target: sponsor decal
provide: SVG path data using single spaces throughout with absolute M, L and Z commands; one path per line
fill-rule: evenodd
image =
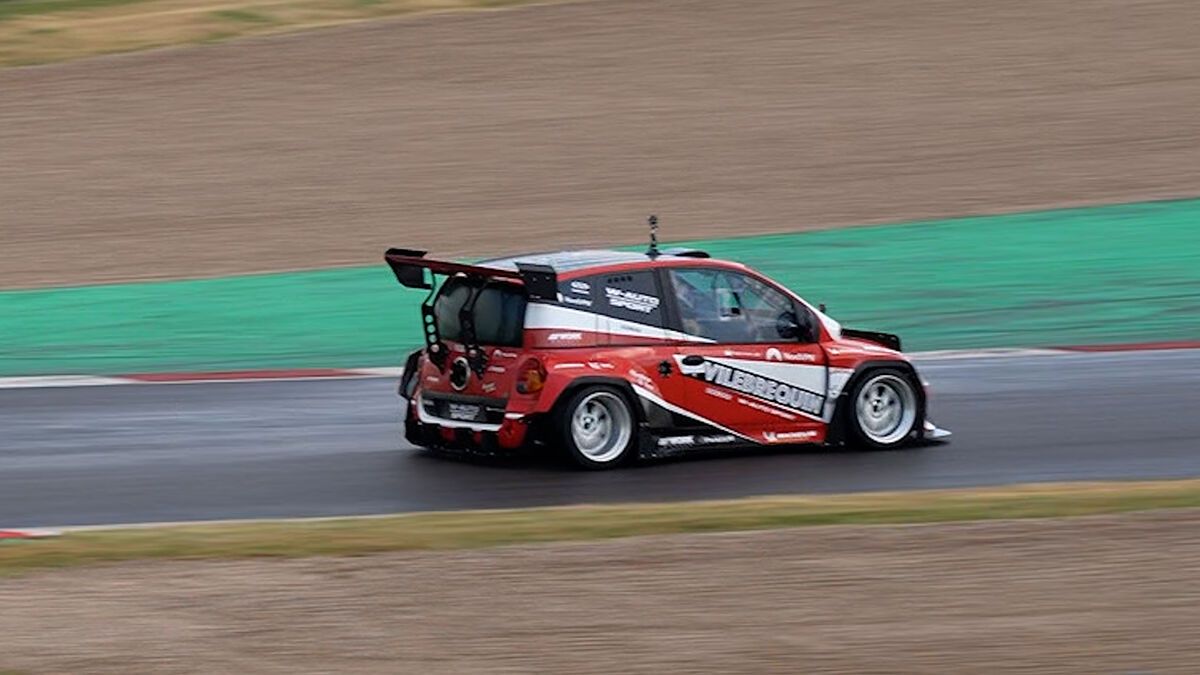
M 730 349 L 726 349 L 722 351 L 725 357 L 738 358 L 759 359 L 763 358 L 763 354 L 761 352 L 738 350 Z
M 652 391 L 657 391 L 657 386 L 651 377 L 640 371 L 634 370 L 629 370 L 627 375 L 633 384 Z
M 440 378 L 436 376 L 430 375 L 425 376 L 425 382 L 432 384 L 436 384 L 440 382 Z
M 496 383 L 492 382 L 484 383 L 481 388 L 483 392 L 487 393 L 491 393 L 495 391 L 497 387 Z
M 586 363 L 588 367 L 594 370 L 610 370 L 616 368 L 613 364 L 605 362 L 594 361 L 590 361 Z
M 562 302 L 566 304 L 587 307 L 592 307 L 594 302 L 589 298 L 579 298 L 572 296 L 564 296 L 560 298 Z
M 513 352 L 508 352 L 504 350 L 500 349 L 495 349 L 492 353 L 492 358 L 498 358 L 513 359 L 517 358 L 518 354 Z
M 705 394 L 729 401 L 733 400 L 733 395 L 713 387 L 706 387 L 704 391 Z
M 554 365 L 553 369 L 557 370 L 562 369 L 577 369 L 584 368 L 587 366 L 583 363 L 569 362 L 571 363 L 562 363 Z
M 658 447 L 683 447 L 704 446 L 721 445 L 736 442 L 738 438 L 729 434 L 723 434 L 719 435 L 691 435 L 662 437 L 658 438 L 657 443 Z
M 450 402 L 446 406 L 447 415 L 451 420 L 466 421 L 475 420 L 480 410 L 479 405 L 466 404 Z
M 780 409 L 755 400 L 737 397 L 737 402 L 742 405 L 764 413 L 779 417 L 788 421 L 794 421 L 798 418 L 792 414 Z
M 583 337 L 582 332 L 558 332 L 554 333 L 550 333 L 547 339 L 551 342 L 575 342 L 582 341 Z
M 702 364 L 681 369 L 685 375 L 725 389 L 729 389 L 747 396 L 812 415 L 819 415 L 824 406 L 824 397 L 818 394 L 787 383 L 712 361 L 704 360 Z
M 609 287 L 605 287 L 605 293 L 610 306 L 621 308 L 636 312 L 648 314 L 659 308 L 660 302 L 659 298 L 646 294 Z
M 576 280 L 571 282 L 570 283 L 570 289 L 572 293 L 583 294 L 591 294 L 591 288 L 589 283 L 582 281 Z
M 784 361 L 789 362 L 812 363 L 817 360 L 814 354 L 804 352 L 798 353 L 790 353 L 784 352 L 777 348 L 772 347 L 767 349 L 765 355 L 766 360 L 771 361 L 783 362 Z
M 487 368 L 487 372 L 498 374 L 503 374 L 507 371 L 506 367 L 498 365 L 492 365 Z
M 817 436 L 817 432 L 813 430 L 805 431 L 779 432 L 767 431 L 763 432 L 763 437 L 767 442 L 774 443 L 797 442 L 811 440 Z
M 689 446 L 694 444 L 696 436 L 688 435 L 686 436 L 660 437 L 657 442 L 658 447 L 670 447 Z

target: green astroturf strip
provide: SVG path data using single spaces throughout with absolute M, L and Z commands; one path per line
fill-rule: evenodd
M 1200 199 L 921 222 L 898 225 L 691 242 L 718 257 L 743 261 L 796 290 L 810 301 L 827 303 L 830 314 L 848 326 L 900 333 L 908 350 L 1055 345 L 1200 339 Z M 0 292 L 0 375 L 85 373 L 96 374 L 186 370 L 400 365 L 405 350 L 421 342 L 417 307 L 424 294 L 398 286 L 383 262 L 369 267 L 182 281 Z

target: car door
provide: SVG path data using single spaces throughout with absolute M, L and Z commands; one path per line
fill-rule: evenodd
M 673 377 L 672 357 L 675 353 L 674 338 L 666 327 L 667 313 L 660 278 L 652 269 L 634 269 L 595 274 L 559 282 L 559 304 L 582 317 L 589 317 L 595 332 L 595 348 L 589 351 L 586 358 L 564 362 L 559 367 L 585 369 L 587 375 L 617 377 L 628 381 L 638 396 L 668 410 L 683 407 L 683 386 L 678 376 Z
M 760 443 L 816 442 L 824 439 L 825 425 L 822 420 L 827 392 L 827 358 L 817 342 L 816 317 L 787 293 L 759 278 L 733 269 L 717 267 L 669 267 L 664 274 L 671 289 L 674 329 L 707 342 L 680 341 L 674 357 L 682 383 L 686 408 L 710 423 Z

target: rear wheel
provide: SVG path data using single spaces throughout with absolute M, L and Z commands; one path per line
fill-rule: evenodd
M 893 369 L 881 369 L 866 373 L 851 392 L 847 402 L 848 408 L 846 418 L 850 440 L 857 446 L 878 449 L 893 449 L 902 445 L 912 437 L 920 418 L 920 400 L 911 381 L 903 372 Z
M 590 386 L 580 390 L 560 409 L 557 424 L 562 443 L 573 462 L 586 469 L 606 469 L 618 466 L 633 456 L 636 443 L 636 418 L 628 399 L 617 389 L 605 386 Z

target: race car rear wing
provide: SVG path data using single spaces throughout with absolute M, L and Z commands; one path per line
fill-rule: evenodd
M 525 286 L 527 296 L 532 300 L 554 300 L 557 296 L 557 272 L 550 266 L 517 262 L 514 270 L 425 258 L 426 251 L 392 248 L 385 253 L 385 258 L 400 284 L 410 288 L 432 290 L 433 284 L 425 278 L 424 270 L 428 270 L 433 274 L 451 276 L 459 274 L 487 279 L 502 279 L 521 282 Z
M 475 326 L 474 308 L 482 290 L 495 280 L 518 282 L 524 286 L 526 295 L 531 300 L 557 300 L 557 273 L 551 266 L 517 263 L 516 270 L 475 265 L 425 258 L 426 251 L 392 248 L 385 253 L 385 260 L 391 268 L 398 282 L 405 287 L 429 290 L 428 294 L 421 306 L 427 352 L 432 362 L 441 370 L 445 370 L 448 353 L 439 333 L 437 318 L 432 305 L 437 291 L 431 275 L 441 274 L 447 276 L 464 275 L 484 280 L 475 285 L 469 297 L 459 311 L 460 339 L 464 346 L 469 367 L 481 377 L 487 366 L 487 355 L 478 342 Z M 431 278 L 426 279 L 425 270 L 430 270 Z

